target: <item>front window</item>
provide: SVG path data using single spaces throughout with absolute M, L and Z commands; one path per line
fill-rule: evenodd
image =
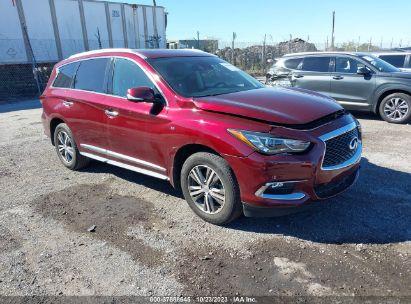
M 153 67 L 177 93 L 185 97 L 201 97 L 225 94 L 242 91 L 256 89 L 264 87 L 260 82 L 246 73 L 232 65 L 216 57 L 174 57 L 149 59 L 148 61 Z
M 336 60 L 336 72 L 339 73 L 347 73 L 356 74 L 358 69 L 358 68 L 362 68 L 365 67 L 365 64 L 358 61 L 354 59 L 347 57 L 337 57 Z
M 368 55 L 364 55 L 360 57 L 365 60 L 380 71 L 381 72 L 400 72 L 400 70 L 392 65 L 386 62 L 385 61 L 374 56 Z

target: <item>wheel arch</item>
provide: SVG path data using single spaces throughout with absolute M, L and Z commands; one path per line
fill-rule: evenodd
M 379 108 L 381 103 L 383 99 L 389 95 L 396 93 L 401 93 L 406 94 L 411 96 L 411 90 L 408 90 L 403 88 L 399 88 L 397 89 L 388 89 L 380 93 L 378 97 L 377 101 L 374 106 L 374 109 L 373 109 L 376 114 L 379 114 Z
M 57 126 L 61 123 L 67 123 L 60 117 L 55 117 L 50 120 L 50 139 L 52 144 L 54 145 L 54 133 Z
M 173 187 L 180 190 L 180 176 L 182 167 L 187 158 L 192 155 L 199 152 L 206 152 L 221 156 L 217 151 L 208 146 L 201 144 L 187 144 L 180 147 L 176 152 L 173 159 L 171 172 L 170 181 Z

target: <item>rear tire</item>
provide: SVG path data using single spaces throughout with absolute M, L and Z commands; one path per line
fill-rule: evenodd
M 411 96 L 407 94 L 403 93 L 394 93 L 385 97 L 381 102 L 379 108 L 379 112 L 381 117 L 386 121 L 392 123 L 403 124 L 411 121 Z
M 54 132 L 54 142 L 56 151 L 59 158 L 62 163 L 66 167 L 71 170 L 79 170 L 85 167 L 90 163 L 90 159 L 80 154 L 76 144 L 72 133 L 69 127 L 64 123 L 60 123 L 56 128 Z
M 228 223 L 239 217 L 242 213 L 242 206 L 240 198 L 240 193 L 238 184 L 234 174 L 227 162 L 221 157 L 211 153 L 200 152 L 192 155 L 184 162 L 181 172 L 181 187 L 183 194 L 191 209 L 200 217 L 204 220 L 213 224 L 219 225 L 223 225 Z

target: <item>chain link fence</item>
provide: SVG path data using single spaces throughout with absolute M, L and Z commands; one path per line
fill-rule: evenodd
M 2 103 L 16 100 L 37 97 L 42 93 L 47 83 L 55 62 L 50 63 L 37 63 L 35 67 L 31 64 L 0 64 L 0 103 Z

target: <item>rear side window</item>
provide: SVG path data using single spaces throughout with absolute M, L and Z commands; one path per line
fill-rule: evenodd
M 105 85 L 105 80 L 106 70 L 108 66 L 109 60 L 108 58 L 100 58 L 96 59 L 92 59 L 81 61 L 79 68 L 78 68 L 74 83 L 74 88 L 83 90 L 103 93 L 106 92 Z
M 114 95 L 126 97 L 128 89 L 133 88 L 144 86 L 154 88 L 153 84 L 142 69 L 138 65 L 134 63 L 129 60 L 123 59 L 116 59 L 115 62 L 113 78 L 113 93 Z
M 331 57 L 307 57 L 303 59 L 302 70 L 305 71 L 324 72 L 328 72 L 329 70 Z
M 401 68 L 403 69 L 406 56 L 404 55 L 381 55 L 380 58 L 385 61 L 396 67 Z
M 73 83 L 74 78 L 78 67 L 78 63 L 76 62 L 77 63 L 73 63 L 65 65 L 59 68 L 58 69 L 58 73 L 53 83 L 53 87 L 66 88 L 71 88 Z
M 284 65 L 286 68 L 291 69 L 298 70 L 296 69 L 301 69 L 301 64 L 303 59 L 301 58 L 291 58 L 293 59 L 289 59 L 285 60 Z

